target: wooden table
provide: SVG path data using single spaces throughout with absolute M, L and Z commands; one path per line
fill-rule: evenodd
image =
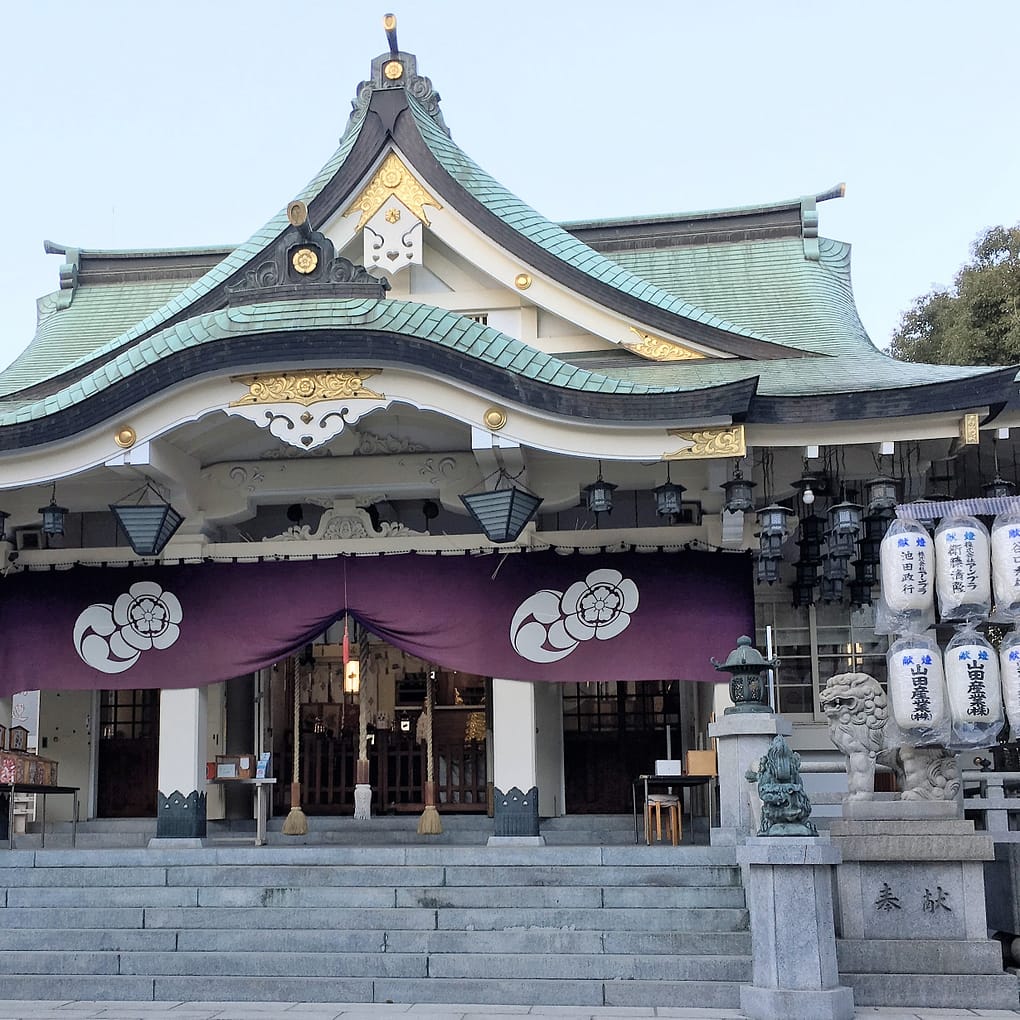
M 266 844 L 266 840 L 268 809 L 268 799 L 267 788 L 275 784 L 277 780 L 273 778 L 229 778 L 208 780 L 208 782 L 224 786 L 237 786 L 244 785 L 254 787 L 256 804 L 255 814 L 256 820 L 256 833 L 254 845 L 261 846 Z
M 20 783 L 4 784 L 0 789 L 9 795 L 8 822 L 8 837 L 11 850 L 15 849 L 14 812 L 15 793 L 42 795 L 41 847 L 45 848 L 46 822 L 46 797 L 51 794 L 65 794 L 73 796 L 72 825 L 72 848 L 76 843 L 76 829 L 78 810 L 78 795 L 80 788 L 72 787 Z
M 714 776 L 708 775 L 685 775 L 640 775 L 632 782 L 632 801 L 634 825 L 634 842 L 639 843 L 637 805 L 637 789 L 643 786 L 644 795 L 643 804 L 647 804 L 649 788 L 692 788 L 710 783 Z M 711 831 L 713 818 L 712 792 L 709 788 L 708 807 L 709 827 Z M 693 809 L 691 813 L 691 825 L 692 843 L 694 838 Z M 681 796 L 680 812 L 683 808 Z M 646 832 L 646 843 L 650 840 Z

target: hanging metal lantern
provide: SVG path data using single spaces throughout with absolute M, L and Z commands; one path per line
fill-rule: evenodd
M 671 482 L 670 465 L 667 461 L 667 481 L 653 490 L 656 504 L 656 509 L 658 516 L 666 518 L 673 524 L 681 517 L 681 500 L 685 487 Z
M 516 540 L 542 503 L 543 499 L 512 485 L 507 488 L 460 496 L 461 501 L 489 540 L 495 543 L 504 543 Z
M 8 512 L 0 510 L 0 541 L 7 541 L 8 537 L 6 534 L 6 523 L 10 516 Z
M 772 534 L 762 533 L 758 536 L 759 540 L 759 552 L 764 557 L 776 559 L 782 559 L 783 536 L 778 534 Z
M 732 479 L 721 484 L 725 494 L 724 509 L 731 513 L 750 511 L 753 507 L 753 489 L 757 486 L 754 482 L 743 478 L 739 468 L 736 468 Z
M 872 596 L 871 585 L 862 579 L 857 579 L 850 582 L 850 602 L 852 606 L 859 608 L 872 604 Z
M 867 514 L 862 520 L 863 528 L 863 541 L 874 540 L 882 541 L 894 517 L 893 511 L 886 510 Z
M 985 498 L 1005 498 L 1013 495 L 1016 487 L 1014 483 L 997 476 L 990 482 L 982 485 L 982 493 Z
M 845 586 L 845 579 L 837 577 L 823 577 L 820 588 L 822 600 L 827 603 L 843 602 Z
M 858 580 L 872 586 L 879 583 L 880 577 L 879 560 L 872 561 L 861 558 L 854 562 L 855 574 Z
M 596 514 L 605 513 L 610 514 L 613 508 L 613 492 L 618 486 L 603 480 L 600 460 L 597 481 L 584 487 L 583 492 L 585 493 L 586 503 L 589 512 Z
M 862 528 L 862 512 L 863 508 L 859 505 L 844 501 L 829 508 L 826 515 L 827 521 L 827 530 L 830 535 L 852 535 L 855 541 L 860 535 Z
M 779 535 L 785 538 L 788 534 L 788 526 L 787 521 L 794 511 L 777 504 L 771 504 L 757 510 L 756 515 L 760 534 Z
M 863 538 L 859 544 L 860 552 L 859 562 L 870 564 L 879 564 L 881 557 L 881 538 Z
M 895 508 L 898 502 L 898 494 L 899 480 L 883 475 L 872 479 L 864 483 L 869 514 L 881 510 L 889 510 Z
M 824 529 L 825 519 L 816 514 L 810 514 L 801 518 L 798 530 L 798 541 L 805 542 L 811 541 L 820 543 L 824 536 Z
M 49 536 L 62 536 L 64 532 L 64 523 L 68 508 L 56 504 L 55 497 L 55 483 L 54 483 L 50 502 L 47 506 L 39 508 L 37 512 L 42 515 L 42 532 Z
M 794 608 L 803 608 L 813 605 L 815 600 L 815 584 L 796 581 L 791 587 Z
M 800 561 L 808 563 L 820 563 L 822 555 L 822 542 L 818 539 L 801 539 L 797 542 L 800 552 Z
M 135 553 L 144 556 L 151 556 L 159 554 L 179 528 L 184 518 L 173 506 L 165 502 L 151 504 L 128 504 L 110 505 L 110 509 L 117 519 Z
M 846 580 L 850 577 L 849 562 L 849 557 L 840 555 L 835 555 L 831 552 L 823 556 L 822 565 L 823 579 L 833 579 Z
M 756 579 L 758 584 L 765 583 L 771 585 L 780 580 L 782 567 L 782 559 L 774 557 L 758 555 L 756 562 Z
M 817 585 L 820 575 L 820 564 L 801 560 L 795 566 L 797 577 L 797 583 L 806 584 Z

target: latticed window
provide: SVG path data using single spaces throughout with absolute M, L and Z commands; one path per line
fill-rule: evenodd
M 819 603 L 811 607 L 794 608 L 784 597 L 783 601 L 758 601 L 756 608 L 757 625 L 756 646 L 765 654 L 769 635 L 766 628 L 771 628 L 772 654 L 781 661 L 775 676 L 776 709 L 785 715 L 822 718 L 818 705 L 818 694 L 832 674 L 853 671 L 870 673 L 885 687 L 887 637 L 874 635 L 874 613 L 871 607 L 855 609 L 844 604 Z
M 101 692 L 100 709 L 100 732 L 103 739 L 137 739 L 157 736 L 159 690 L 117 690 Z
M 677 726 L 679 719 L 679 701 L 675 682 L 622 682 L 563 684 L 563 711 L 565 732 L 590 733 L 661 731 L 667 725 Z

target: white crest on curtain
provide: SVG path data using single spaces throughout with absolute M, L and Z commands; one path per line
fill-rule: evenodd
M 121 594 L 112 606 L 107 604 L 92 604 L 79 615 L 74 626 L 73 638 L 76 651 L 86 664 L 104 673 L 113 674 L 122 673 L 133 667 L 145 650 L 168 648 L 176 642 L 180 634 L 179 625 L 183 617 L 182 607 L 177 597 L 154 582 L 140 581 L 132 585 L 127 593 Z
M 614 569 L 600 569 L 590 572 L 584 581 L 575 582 L 563 593 L 548 589 L 540 590 L 523 601 L 514 614 L 510 627 L 510 641 L 517 654 L 533 662 L 545 663 L 558 661 L 571 654 L 581 642 L 593 639 L 609 640 L 621 634 L 629 625 L 632 613 L 638 608 L 639 594 L 636 583 Z

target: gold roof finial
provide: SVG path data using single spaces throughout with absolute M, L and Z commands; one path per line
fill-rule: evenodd
M 396 16 L 391 13 L 386 13 L 383 19 L 383 26 L 386 34 L 391 56 L 396 57 L 399 52 L 396 33 L 397 21 Z

